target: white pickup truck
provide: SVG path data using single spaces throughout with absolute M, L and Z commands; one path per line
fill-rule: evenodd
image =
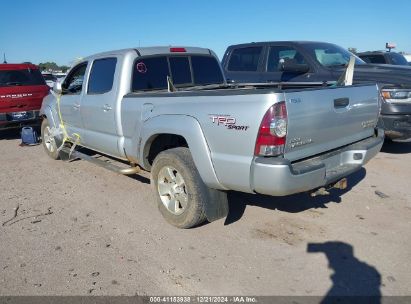
M 56 83 L 53 93 L 44 98 L 41 111 L 43 117 L 42 130 L 43 145 L 48 155 L 56 160 L 71 147 L 72 156 L 98 161 L 72 150 L 77 146 L 83 146 L 98 152 L 130 163 L 130 168 L 118 169 L 118 173 L 133 174 L 140 168 L 151 172 L 152 183 L 161 213 L 169 223 L 181 228 L 188 228 L 199 224 L 207 219 L 211 221 L 226 216 L 228 211 L 227 191 L 231 190 L 277 196 L 315 190 L 332 185 L 343 185 L 339 181 L 357 170 L 379 152 L 383 142 L 383 132 L 376 128 L 379 110 L 378 92 L 375 84 L 340 87 L 328 87 L 317 84 L 272 84 L 264 86 L 246 85 L 227 85 L 218 60 L 214 53 L 208 49 L 188 47 L 152 47 L 120 50 L 102 53 L 85 58 L 73 67 L 62 84 Z

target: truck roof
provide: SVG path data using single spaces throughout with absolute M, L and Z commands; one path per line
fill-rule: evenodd
M 356 54 L 360 55 L 379 54 L 394 53 L 396 52 L 381 51 L 383 50 L 380 51 L 369 51 L 359 52 Z
M 164 54 L 168 54 L 185 53 L 196 54 L 215 55 L 210 49 L 204 48 L 195 47 L 167 46 L 156 46 L 154 47 L 140 47 L 123 49 L 104 52 L 99 53 L 88 56 L 84 58 L 84 60 L 102 56 L 111 55 L 124 55 L 131 52 L 135 52 L 141 56 L 157 55 Z
M 0 70 L 14 70 L 31 69 L 38 69 L 37 65 L 25 63 L 17 64 L 10 64 L 6 63 L 8 64 L 0 64 Z
M 314 41 L 261 41 L 259 42 L 254 42 L 232 45 L 228 48 L 235 47 L 237 47 L 253 45 L 258 45 L 277 44 L 298 45 L 305 44 L 310 44 L 314 43 L 323 44 L 333 44 L 328 42 Z

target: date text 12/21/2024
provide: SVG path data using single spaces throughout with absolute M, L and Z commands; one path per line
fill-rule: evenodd
M 231 297 L 225 296 L 155 296 L 149 298 L 149 303 L 258 303 L 258 299 L 256 297 L 242 296 L 229 296 Z

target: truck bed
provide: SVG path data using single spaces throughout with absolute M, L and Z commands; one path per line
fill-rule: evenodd
M 249 176 L 258 131 L 264 114 L 275 103 L 285 101 L 287 106 L 288 120 L 288 129 L 285 153 L 282 157 L 294 162 L 350 144 L 373 135 L 378 115 L 378 106 L 377 89 L 375 85 L 357 85 L 346 87 L 327 87 L 316 83 L 300 87 L 295 85 L 271 84 L 263 86 L 255 86 L 248 84 L 222 87 L 215 89 L 190 90 L 173 92 L 161 91 L 126 94 L 122 102 L 121 114 L 126 148 L 131 145 L 136 127 L 136 115 L 142 116 L 143 123 L 165 115 L 186 116 L 194 118 L 198 123 L 207 142 L 214 168 L 218 178 L 225 188 L 248 192 L 252 192 Z M 235 122 L 231 128 L 228 123 L 213 123 L 213 117 L 222 117 Z M 335 100 L 343 100 L 348 99 L 347 106 L 335 104 Z M 138 113 L 142 106 L 151 110 Z M 143 157 L 141 150 L 137 158 Z

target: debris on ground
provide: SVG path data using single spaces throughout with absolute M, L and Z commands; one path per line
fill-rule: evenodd
M 386 194 L 380 191 L 376 190 L 375 193 L 375 194 L 381 198 L 386 199 L 384 198 L 388 198 L 390 197 Z
M 50 215 L 54 213 L 51 211 L 52 207 L 47 208 L 47 212 L 42 213 L 24 217 L 22 218 L 18 218 L 18 211 L 20 207 L 19 203 L 14 209 L 14 214 L 12 218 L 2 223 L 2 226 L 10 226 L 18 222 L 28 219 L 32 219 L 34 220 L 30 222 L 34 224 L 42 221 L 40 220 L 42 219 L 37 219 L 40 217 Z

